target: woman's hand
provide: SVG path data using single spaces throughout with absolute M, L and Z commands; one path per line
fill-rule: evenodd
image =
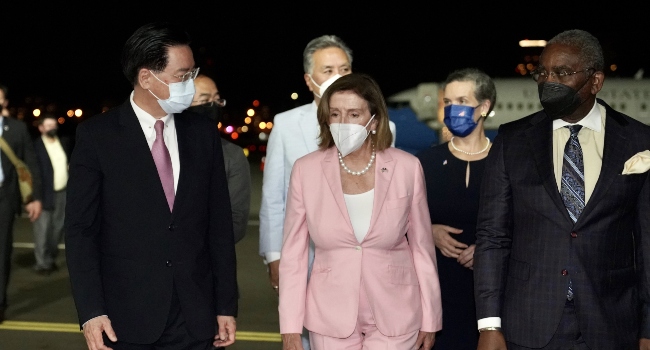
M 418 350 L 419 349 L 430 350 L 433 346 L 435 342 L 435 333 L 433 332 L 429 332 L 419 331 L 414 350 Z
M 475 249 L 476 244 L 472 244 L 466 249 L 462 251 L 462 252 L 457 259 L 458 263 L 471 270 L 473 270 L 473 257 Z
M 283 350 L 304 350 L 302 345 L 301 334 L 297 333 L 289 333 L 287 334 L 283 334 L 281 335 L 283 344 Z
M 458 241 L 451 237 L 451 234 L 459 234 L 463 232 L 463 230 L 440 224 L 432 224 L 432 233 L 435 245 L 445 257 L 458 259 L 460 255 L 468 246 L 465 244 Z

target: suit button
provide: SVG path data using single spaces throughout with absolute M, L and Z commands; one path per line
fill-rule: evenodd
M 173 266 L 172 265 L 172 264 L 171 260 L 167 260 L 166 262 L 166 266 L 169 267 Z
M 571 232 L 571 237 L 573 238 L 577 238 L 578 236 L 579 235 L 575 232 Z
M 170 224 L 168 228 L 170 231 L 174 231 L 175 227 L 175 226 L 174 224 Z
M 359 251 L 363 248 L 361 246 L 357 246 L 354 248 L 358 251 Z
M 563 276 L 567 276 L 568 275 L 568 271 L 565 269 L 564 268 L 561 272 L 561 273 Z

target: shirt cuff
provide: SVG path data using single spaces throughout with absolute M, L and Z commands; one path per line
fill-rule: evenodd
M 499 317 L 489 317 L 487 318 L 479 319 L 478 322 L 478 329 L 480 329 L 488 327 L 501 327 L 501 318 Z
M 265 254 L 264 252 L 265 259 L 264 263 L 267 264 L 274 261 L 279 260 L 281 256 L 281 252 L 266 252 Z

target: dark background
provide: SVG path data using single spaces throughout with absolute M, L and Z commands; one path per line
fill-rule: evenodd
M 123 103 L 132 89 L 120 70 L 119 57 L 123 43 L 136 28 L 149 21 L 172 20 L 185 24 L 193 38 L 195 61 L 202 71 L 215 78 L 223 97 L 227 99 L 229 113 L 239 119 L 257 98 L 270 116 L 299 104 L 308 103 L 312 98 L 303 80 L 302 51 L 309 40 L 324 34 L 337 34 L 353 49 L 353 71 L 371 74 L 378 81 L 386 96 L 414 87 L 421 82 L 440 81 L 452 70 L 468 66 L 481 68 L 493 77 L 518 77 L 515 66 L 540 50 L 519 48 L 520 39 L 548 39 L 563 30 L 577 28 L 588 30 L 600 39 L 606 55 L 606 64 L 617 64 L 617 72 L 605 72 L 610 76 L 632 77 L 641 67 L 650 73 L 649 17 L 639 8 L 619 2 L 607 4 L 608 8 L 594 8 L 592 2 L 549 3 L 529 5 L 492 3 L 479 6 L 464 2 L 432 2 L 428 5 L 413 5 L 409 2 L 372 3 L 372 7 L 351 2 L 296 2 L 290 5 L 249 2 L 198 1 L 148 2 L 135 1 L 34 3 L 11 1 L 3 5 L 0 53 L 0 83 L 9 86 L 9 107 L 30 106 L 47 106 L 59 115 L 71 108 L 83 108 L 85 117 L 101 112 L 101 108 Z M 298 102 L 288 98 L 293 91 L 299 94 Z

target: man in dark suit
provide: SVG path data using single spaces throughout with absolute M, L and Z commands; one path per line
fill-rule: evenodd
M 92 117 L 78 126 L 76 142 L 71 159 L 65 222 L 66 254 L 75 305 L 89 349 L 162 349 L 207 350 L 214 346 L 228 346 L 235 342 L 237 303 L 236 264 L 231 213 L 221 145 L 217 131 L 208 118 L 184 111 L 190 105 L 194 91 L 193 80 L 198 72 L 194 62 L 189 35 L 182 29 L 168 23 L 151 23 L 138 28 L 124 45 L 122 56 L 123 72 L 134 88 L 129 99 L 119 107 Z
M 33 225 L 34 247 L 35 264 L 33 268 L 35 272 L 44 275 L 48 275 L 57 269 L 56 260 L 59 252 L 58 247 L 63 235 L 63 231 L 67 182 L 68 178 L 68 168 L 71 146 L 68 137 L 58 135 L 58 119 L 52 114 L 43 114 L 38 120 L 38 129 L 41 135 L 34 140 L 34 148 L 37 158 L 41 176 L 42 192 L 42 213 Z
M 32 139 L 24 122 L 2 115 L 7 105 L 7 87 L 0 84 L 0 135 L 6 142 L 16 156 L 25 163 L 31 172 L 33 191 L 32 197 L 27 203 L 23 203 L 19 188 L 18 174 L 10 159 L 4 151 L 0 148 L 0 323 L 4 322 L 7 305 L 7 289 L 10 276 L 11 260 L 13 241 L 13 229 L 15 217 L 22 212 L 22 204 L 25 204 L 24 208 L 32 222 L 38 218 L 41 212 L 40 174 L 33 146 Z
M 601 46 L 596 38 L 583 30 L 567 30 L 550 40 L 540 56 L 539 65 L 531 74 L 537 83 L 543 110 L 501 126 L 488 157 L 480 198 L 474 268 L 477 314 L 480 337 L 478 349 L 586 349 L 597 350 L 650 349 L 650 195 L 650 165 L 639 160 L 650 154 L 650 127 L 612 108 L 596 96 L 604 84 L 604 60 Z

